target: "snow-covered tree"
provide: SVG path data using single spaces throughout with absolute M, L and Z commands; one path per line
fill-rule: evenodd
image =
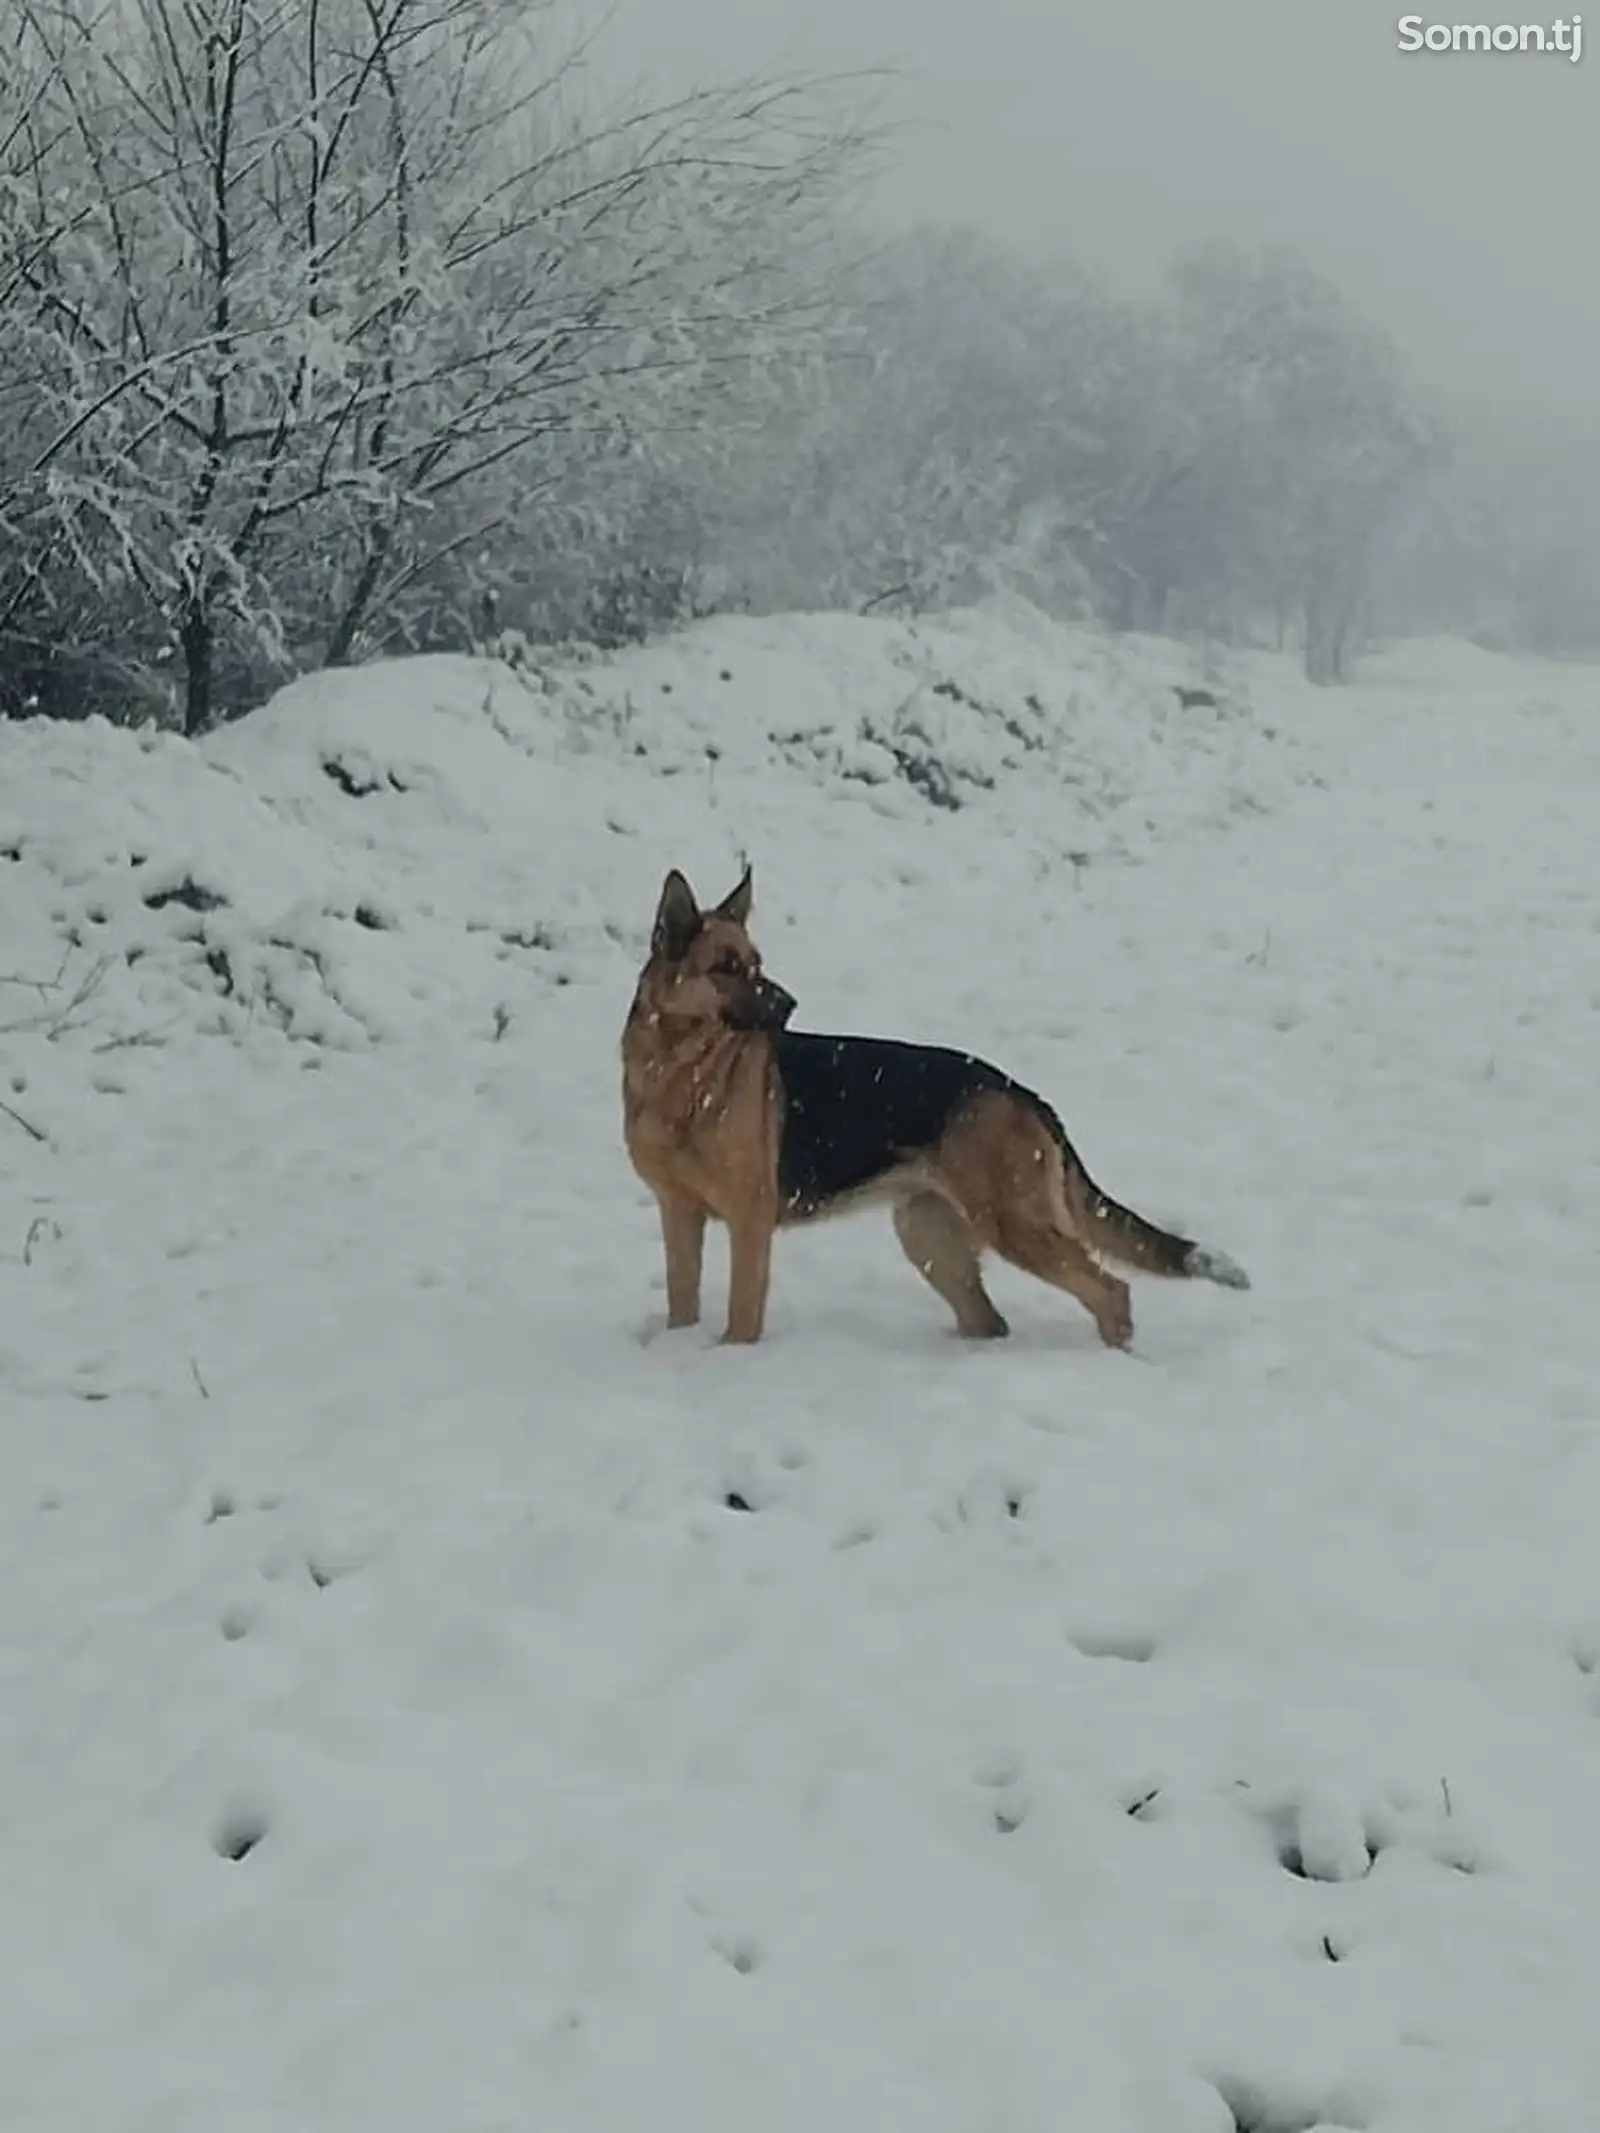
M 1204 491 L 1216 581 L 1235 607 L 1272 613 L 1280 641 L 1291 614 L 1301 618 L 1306 672 L 1317 682 L 1342 679 L 1377 559 L 1398 510 L 1440 449 L 1442 438 L 1392 345 L 1291 252 L 1255 255 L 1217 244 L 1181 259 L 1174 275 L 1175 325 L 1193 468 L 1189 506 Z
M 14 634 L 101 636 L 150 670 L 174 654 L 182 670 L 184 725 L 196 731 L 264 670 L 349 657 L 415 607 L 454 559 L 497 541 L 585 430 L 625 437 L 673 380 L 737 362 L 817 301 L 807 278 L 817 220 L 847 175 L 860 137 L 825 84 L 752 82 L 609 118 L 581 109 L 567 52 L 549 56 L 550 9 L 509 0 L 18 0 L 27 107 L 5 111 L 4 338 L 17 348 L 28 444 L 5 475 L 0 608 Z

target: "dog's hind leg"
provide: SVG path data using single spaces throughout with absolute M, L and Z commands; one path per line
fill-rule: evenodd
M 1132 1336 L 1131 1300 L 1127 1284 L 1100 1266 L 1083 1246 L 1054 1223 L 1006 1208 L 1001 1211 L 994 1244 L 1003 1257 L 1023 1270 L 1073 1295 L 1093 1315 L 1102 1341 L 1109 1347 L 1127 1348 Z
M 980 1242 L 1026 1272 L 1074 1296 L 1092 1315 L 1105 1345 L 1122 1348 L 1131 1342 L 1131 1306 L 1127 1285 L 1097 1262 L 1077 1235 L 1067 1195 L 1062 1142 L 1050 1119 L 1028 1100 L 1008 1095 L 988 1095 L 973 1103 L 945 1134 L 939 1153 L 939 1169 Z
M 1010 1329 L 986 1291 L 981 1274 L 980 1249 L 976 1235 L 960 1211 L 937 1193 L 921 1192 L 898 1202 L 893 1211 L 894 1228 L 908 1261 L 953 1311 L 962 1336 L 975 1339 L 1004 1337 Z
M 704 1240 L 707 1217 L 704 1209 L 691 1200 L 663 1193 L 658 1196 L 665 1257 L 669 1329 L 691 1327 L 699 1322 Z

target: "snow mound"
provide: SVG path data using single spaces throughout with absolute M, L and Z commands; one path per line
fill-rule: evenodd
M 435 656 L 306 678 L 204 744 L 87 724 L 0 729 L 0 850 L 10 855 L 8 934 L 16 966 L 39 980 L 38 1024 L 50 1027 L 63 1008 L 102 1033 L 187 1027 L 235 1037 L 257 1023 L 334 1048 L 359 1048 L 470 1020 L 527 977 L 567 984 L 581 959 L 641 944 L 654 881 L 699 838 L 707 809 L 729 823 L 723 846 L 773 855 L 780 882 L 808 843 L 823 851 L 843 807 L 904 825 L 1005 804 L 1040 876 L 1147 856 L 1153 843 L 1273 802 L 1241 781 L 1249 712 L 1237 702 L 1179 712 L 1170 677 L 1180 661 L 1173 646 L 1124 647 L 1012 604 L 921 626 L 832 616 L 716 621 L 634 653 L 545 664 Z

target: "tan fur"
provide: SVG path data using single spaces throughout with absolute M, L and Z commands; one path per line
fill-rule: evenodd
M 658 1201 L 665 1256 L 669 1327 L 698 1323 L 706 1223 L 725 1224 L 731 1244 L 727 1342 L 756 1342 L 763 1330 L 774 1235 L 795 1218 L 780 1203 L 779 1153 L 783 1105 L 770 1030 L 747 1026 L 766 980 L 747 929 L 751 892 L 749 869 L 736 890 L 713 910 L 701 914 L 682 875 L 668 875 L 622 1044 L 625 1140 L 634 1168 Z M 1046 1108 L 1024 1091 L 985 1088 L 954 1107 L 933 1144 L 818 1212 L 832 1216 L 887 1202 L 906 1258 L 950 1308 L 964 1337 L 997 1338 L 1009 1330 L 982 1282 L 981 1257 L 988 1251 L 1075 1297 L 1091 1315 L 1106 1346 L 1126 1348 L 1132 1331 L 1129 1289 L 1097 1261 L 1096 1251 L 1159 1274 L 1196 1273 L 1198 1248 L 1155 1227 L 1100 1193 Z M 1229 1271 L 1209 1277 L 1244 1287 L 1244 1276 L 1220 1255 L 1198 1255 Z

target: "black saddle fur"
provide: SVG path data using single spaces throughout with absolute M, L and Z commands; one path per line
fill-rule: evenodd
M 959 1050 L 881 1039 L 784 1031 L 772 1037 L 783 1102 L 779 1159 L 779 1194 L 787 1213 L 809 1215 L 884 1175 L 902 1160 L 934 1145 L 961 1104 L 982 1093 L 1011 1091 L 1037 1106 L 1040 1100 L 988 1062 Z

